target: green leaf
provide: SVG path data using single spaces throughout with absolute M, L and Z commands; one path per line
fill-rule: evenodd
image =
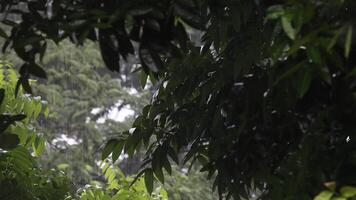
M 45 139 L 42 137 L 36 137 L 35 142 L 32 144 L 35 156 L 40 156 L 45 146 Z
M 15 126 L 9 131 L 16 134 L 16 136 L 17 134 L 20 140 L 20 144 L 22 145 L 25 145 L 27 139 L 30 135 L 30 131 L 26 128 L 18 126 Z
M 342 34 L 345 28 L 345 26 L 344 26 L 340 28 L 335 32 L 335 33 L 331 40 L 330 40 L 329 44 L 327 48 L 327 51 L 330 51 L 336 43 L 341 34 L 341 32 Z
M 305 72 L 301 78 L 298 84 L 298 94 L 301 99 L 306 93 L 309 89 L 312 79 L 312 71 L 310 69 L 306 69 Z
M 123 149 L 124 145 L 124 141 L 118 141 L 113 150 L 112 157 L 113 162 L 115 162 L 117 160 L 121 153 Z
M 317 48 L 313 47 L 307 47 L 307 53 L 309 60 L 310 58 L 312 62 L 315 63 L 320 64 L 321 62 L 321 57 L 320 53 Z
M 8 36 L 5 31 L 1 28 L 0 29 L 0 37 L 7 38 L 8 38 Z
M 162 200 L 164 200 L 168 199 L 168 195 L 167 191 L 163 188 L 160 188 L 160 193 Z
M 40 54 L 40 61 L 43 62 L 43 59 L 46 52 L 47 46 L 47 42 L 44 42 L 40 49 L 39 56 Z
M 141 170 L 135 177 L 134 180 L 130 183 L 130 187 L 134 185 L 144 173 L 145 173 L 146 169 Z
M 341 188 L 340 191 L 341 195 L 347 198 L 353 197 L 356 196 L 356 187 L 349 186 L 345 186 Z
M 345 50 L 344 55 L 347 59 L 348 58 L 350 53 L 352 41 L 352 34 L 353 30 L 352 29 L 352 25 L 349 25 L 347 30 L 345 44 Z
M 44 105 L 44 109 L 43 113 L 46 118 L 48 118 L 49 113 L 49 109 L 48 102 L 44 101 L 41 103 Z
M 33 114 L 33 118 L 36 119 L 37 119 L 37 118 L 39 115 L 42 109 L 42 102 L 41 102 L 39 97 L 36 101 L 36 98 L 34 102 Z
M 330 200 L 331 196 L 332 198 L 333 193 L 330 191 L 323 191 L 317 195 L 314 199 L 315 200 Z
M 32 94 L 33 94 L 31 86 L 30 86 L 28 78 L 20 77 L 17 83 L 16 88 L 15 96 L 17 96 L 19 90 L 19 86 L 22 85 L 22 87 L 27 93 Z
M 277 78 L 277 79 L 274 83 L 274 85 L 278 84 L 280 81 L 288 77 L 296 72 L 305 65 L 306 62 L 304 61 L 306 60 L 302 61 L 292 67 L 289 67 L 291 68 L 287 70 L 287 71 Z
M 168 154 L 172 159 L 175 163 L 176 161 L 176 164 L 179 164 L 179 159 L 177 154 L 171 146 L 169 146 L 168 149 Z
M 154 182 L 153 175 L 153 171 L 152 169 L 148 169 L 145 171 L 145 175 L 144 177 L 145 181 L 145 185 L 148 193 L 151 195 L 153 191 L 153 180 Z
M 164 183 L 164 176 L 163 171 L 159 164 L 157 164 L 153 166 L 153 170 L 155 175 L 160 182 L 163 183 Z
M 140 7 L 135 7 L 135 9 L 132 9 L 128 11 L 128 14 L 134 16 L 143 15 L 148 13 L 152 11 L 153 9 L 153 7 L 149 6 L 138 6 Z
M 111 37 L 114 35 L 113 30 L 109 29 L 99 29 L 99 45 L 102 57 L 103 60 L 105 64 L 110 70 L 119 72 L 120 70 L 120 57 L 116 47 L 114 45 L 117 41 L 113 39 L 115 37 Z
M 116 146 L 117 142 L 117 140 L 112 139 L 108 141 L 105 146 L 102 152 L 102 160 L 106 159 L 113 151 L 115 146 Z
M 168 173 L 169 174 L 171 175 L 172 174 L 172 170 L 171 165 L 168 159 L 166 157 L 164 160 L 163 166 Z
M 15 158 L 14 161 L 15 164 L 16 162 L 16 165 L 20 165 L 22 169 L 23 170 L 28 171 L 32 168 L 33 164 L 32 165 L 33 161 L 31 156 L 26 148 L 22 146 L 19 146 L 14 149 L 12 149 L 10 153 L 13 158 Z
M 334 197 L 330 200 L 347 200 L 347 198 L 341 197 Z
M 285 15 L 281 17 L 281 21 L 282 27 L 287 36 L 291 39 L 294 40 L 296 36 L 296 32 L 294 28 L 292 26 L 291 21 L 291 17 L 286 15 Z
M 273 5 L 275 6 L 270 6 L 267 10 L 267 14 L 266 18 L 269 19 L 277 19 L 282 16 L 283 16 L 284 12 L 284 9 L 282 5 Z
M 142 88 L 144 89 L 147 82 L 148 75 L 143 71 L 145 70 L 142 70 L 140 76 L 140 83 Z

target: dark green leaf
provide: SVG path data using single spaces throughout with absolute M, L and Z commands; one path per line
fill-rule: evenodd
M 7 150 L 10 150 L 14 148 L 18 145 L 20 141 L 17 135 L 13 134 L 1 134 L 0 137 L 0 148 Z
M 306 62 L 307 61 L 302 61 L 292 67 L 290 67 L 287 71 L 277 78 L 277 79 L 274 83 L 274 85 L 278 84 L 280 81 L 287 78 L 296 72 L 303 67 L 304 67 L 304 66 Z
M 172 174 L 172 170 L 171 165 L 168 159 L 165 157 L 163 164 L 163 166 L 168 173 L 169 174 L 171 175 Z
M 352 29 L 352 25 L 349 25 L 348 29 L 347 30 L 345 42 L 345 51 L 344 55 L 347 59 L 348 58 L 350 53 L 352 41 L 352 34 L 353 30 Z
M 5 95 L 5 89 L 1 88 L 0 89 L 0 105 L 1 105 L 4 99 Z
M 105 146 L 103 150 L 102 151 L 102 160 L 106 159 L 113 151 L 117 143 L 117 140 L 112 139 L 108 141 Z
M 8 38 L 8 36 L 5 31 L 1 28 L 0 29 L 0 37 L 7 38 Z
M 298 93 L 300 98 L 302 98 L 306 93 L 309 89 L 312 79 L 312 73 L 311 69 L 306 69 L 305 72 L 301 78 L 298 85 Z M 309 67 L 311 66 L 306 66 Z
M 125 143 L 123 142 L 125 141 L 118 141 L 113 150 L 112 157 L 113 162 L 115 162 L 119 157 L 123 149 Z
M 46 72 L 42 69 L 44 68 L 42 68 L 34 62 L 30 62 L 32 63 L 29 63 L 29 69 L 28 69 L 30 74 L 37 76 L 37 77 L 47 79 L 47 77 Z
M 149 169 L 145 170 L 145 185 L 148 193 L 151 194 L 152 194 L 153 190 L 153 184 L 154 180 L 153 175 L 153 171 L 152 169 Z
M 26 92 L 30 94 L 33 94 L 32 89 L 29 83 L 29 80 L 26 78 L 21 78 L 21 76 L 19 80 L 22 86 L 25 91 Z
M 154 156 L 154 157 L 152 161 L 152 165 L 153 171 L 158 180 L 162 183 L 164 183 L 164 177 L 162 167 L 163 163 L 160 163 L 164 160 L 161 160 L 161 155 L 158 155 Z
M 321 63 L 321 57 L 320 53 L 318 49 L 314 47 L 308 47 L 307 50 L 308 58 L 311 59 L 312 62 L 319 64 Z
M 140 74 L 140 82 L 142 89 L 144 89 L 146 85 L 147 81 L 148 75 L 142 70 Z
M 0 133 L 4 132 L 9 126 L 13 124 L 17 121 L 20 121 L 26 118 L 26 115 L 11 115 L 3 114 L 1 115 L 0 116 Z
M 176 161 L 176 164 L 179 164 L 179 161 L 177 153 L 175 152 L 173 148 L 169 146 L 168 149 L 168 155 L 172 158 L 175 163 Z
M 99 29 L 99 44 L 101 52 L 102 57 L 105 64 L 110 70 L 119 72 L 120 70 L 120 59 L 118 49 L 114 46 L 117 41 L 113 40 L 112 34 L 113 35 L 115 35 L 111 32 L 112 31 Z
M 129 12 L 129 14 L 134 16 L 139 15 L 143 15 L 148 13 L 152 11 L 153 9 L 153 7 L 149 6 L 138 6 L 137 8 L 129 10 L 128 14 Z

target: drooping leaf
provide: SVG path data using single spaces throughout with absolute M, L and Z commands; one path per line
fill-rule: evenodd
M 352 25 L 349 25 L 347 29 L 346 37 L 345 42 L 345 50 L 344 55 L 347 59 L 348 58 L 350 53 L 352 41 L 352 34 L 353 30 L 351 29 L 353 29 Z
M 115 48 L 115 43 L 117 43 L 117 41 L 113 40 L 113 33 L 112 33 L 108 30 L 101 30 L 100 28 L 99 33 L 99 44 L 103 60 L 108 68 L 113 71 L 120 71 L 120 59 L 119 55 L 118 50 L 119 49 Z
M 292 25 L 291 18 L 290 16 L 285 15 L 281 17 L 281 21 L 282 27 L 287 36 L 291 39 L 294 40 L 296 36 L 296 32 Z
M 144 89 L 146 85 L 148 76 L 145 72 L 145 71 L 142 70 L 140 74 L 140 83 L 142 88 Z
M 304 61 L 302 61 L 300 62 L 289 69 L 287 71 L 277 78 L 278 79 L 274 82 L 274 86 L 275 85 L 281 81 L 282 80 L 290 76 L 296 72 L 304 66 L 306 62 Z
M 8 36 L 5 31 L 1 28 L 0 29 L 0 37 L 7 38 L 8 38 Z
M 164 176 L 162 168 L 162 164 L 164 163 L 160 163 L 163 161 L 161 156 L 155 156 L 152 161 L 152 167 L 154 174 L 161 183 L 164 183 Z
M 112 159 L 114 163 L 119 157 L 122 152 L 124 145 L 125 144 L 124 141 L 118 141 L 114 148 L 113 147 Z
M 298 93 L 300 98 L 302 98 L 306 93 L 309 89 L 312 79 L 312 73 L 311 69 L 306 69 L 301 78 L 298 85 Z M 308 66 L 306 67 L 310 67 L 312 66 Z
M 47 75 L 43 68 L 42 68 L 37 64 L 35 62 L 31 62 L 30 64 L 29 62 L 29 73 L 40 78 L 42 78 L 47 79 Z
M 153 190 L 153 181 L 154 183 L 153 170 L 151 169 L 146 169 L 145 172 L 145 177 L 144 175 L 145 181 L 145 185 L 148 193 L 151 194 L 152 194 Z
M 117 140 L 112 139 L 108 141 L 105 145 L 104 149 L 102 151 L 102 160 L 106 159 L 114 150 L 115 147 L 117 143 Z

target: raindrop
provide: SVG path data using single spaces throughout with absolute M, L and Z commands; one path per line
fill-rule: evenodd
M 346 143 L 349 143 L 350 141 L 350 136 L 347 136 L 346 141 Z

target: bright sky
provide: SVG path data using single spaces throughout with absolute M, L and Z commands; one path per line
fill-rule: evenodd
M 126 118 L 134 115 L 135 113 L 133 109 L 132 109 L 130 105 L 127 105 L 123 106 L 119 111 L 118 107 L 122 102 L 123 101 L 119 100 L 112 109 L 108 112 L 107 116 L 102 117 L 97 120 L 97 123 L 105 123 L 106 118 L 107 119 L 111 119 L 115 121 L 121 122 L 125 121 Z M 100 108 L 94 108 L 92 111 L 93 114 L 98 113 L 100 110 Z

